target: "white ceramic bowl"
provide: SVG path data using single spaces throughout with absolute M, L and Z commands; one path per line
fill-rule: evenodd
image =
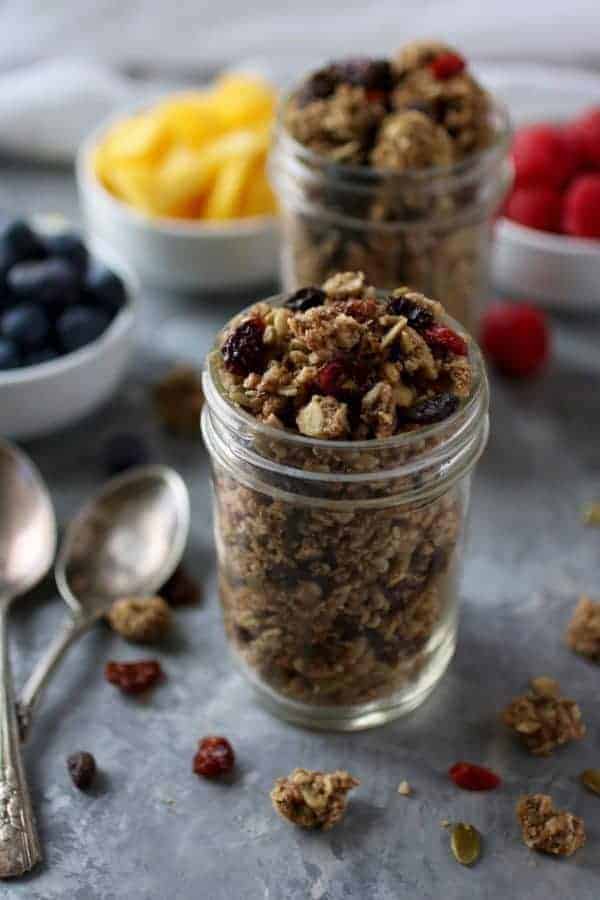
M 92 254 L 104 262 L 122 278 L 126 288 L 126 304 L 117 314 L 105 332 L 94 342 L 74 352 L 52 361 L 9 371 L 0 371 L 0 435 L 17 439 L 28 439 L 50 433 L 76 421 L 107 400 L 119 384 L 132 351 L 136 313 L 137 280 L 112 253 L 103 250 Z M 39 222 L 35 222 L 36 229 L 42 230 Z
M 227 289 L 266 284 L 277 277 L 278 265 L 279 231 L 277 217 L 267 216 L 236 220 L 228 223 L 190 222 L 182 220 L 147 217 L 115 198 L 97 179 L 93 170 L 92 153 L 108 127 L 116 120 L 114 116 L 98 128 L 84 141 L 78 152 L 76 169 L 80 203 L 88 233 L 93 240 L 99 240 L 125 257 L 145 284 L 171 290 L 198 293 L 212 289 Z

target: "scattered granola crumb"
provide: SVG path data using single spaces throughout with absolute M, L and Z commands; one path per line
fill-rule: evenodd
M 114 601 L 108 613 L 108 620 L 112 628 L 127 640 L 139 643 L 151 643 L 156 642 L 163 638 L 170 628 L 172 620 L 172 614 L 169 606 L 162 597 L 158 596 L 150 597 L 126 597 Z
M 153 400 L 158 417 L 166 429 L 179 436 L 194 436 L 199 434 L 200 424 L 200 415 L 204 400 L 200 378 L 193 366 L 179 365 L 172 369 L 153 389 Z
M 440 822 L 440 826 L 445 829 L 446 829 L 450 828 L 452 823 L 450 821 L 446 819 L 442 819 Z
M 596 527 L 600 527 L 600 501 L 587 504 L 584 508 L 582 518 L 585 525 Z
M 576 652 L 594 660 L 600 662 L 600 601 L 594 602 L 584 593 L 579 600 L 567 629 L 566 640 L 569 647 Z
M 555 809 L 550 795 L 534 794 L 521 797 L 516 808 L 517 818 L 521 825 L 524 842 L 529 848 L 555 855 L 570 856 L 583 846 L 586 839 L 584 823 L 582 819 L 568 812 Z
M 321 828 L 326 830 L 334 826 L 344 815 L 347 800 L 346 796 L 350 790 L 358 786 L 360 782 L 345 771 L 336 771 L 328 774 L 296 767 L 289 776 L 277 779 L 270 794 L 274 808 L 283 817 L 295 824 L 305 828 Z
M 404 796 L 409 796 L 413 794 L 413 790 L 411 786 L 406 780 L 402 780 L 397 789 L 398 793 Z
M 514 699 L 504 711 L 503 720 L 522 740 L 533 755 L 548 756 L 558 746 L 583 737 L 587 731 L 581 719 L 581 712 L 576 702 L 560 696 L 560 688 L 555 680 L 545 677 L 532 679 L 530 690 L 525 694 Z

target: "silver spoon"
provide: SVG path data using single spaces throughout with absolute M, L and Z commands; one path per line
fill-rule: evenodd
M 55 564 L 56 583 L 63 598 L 70 608 L 71 616 L 34 668 L 24 687 L 19 705 L 22 739 L 26 738 L 33 710 L 51 674 L 71 644 L 93 626 L 107 611 L 117 597 L 154 594 L 170 576 L 181 559 L 189 531 L 189 499 L 185 483 L 175 471 L 165 466 L 151 465 L 136 468 L 112 479 L 77 515 L 68 528 Z
M 19 876 L 32 868 L 42 857 L 20 751 L 19 732 L 14 700 L 7 637 L 8 610 L 12 600 L 30 589 L 45 575 L 52 563 L 56 547 L 56 526 L 52 503 L 39 473 L 27 456 L 7 442 L 0 439 L 0 877 Z

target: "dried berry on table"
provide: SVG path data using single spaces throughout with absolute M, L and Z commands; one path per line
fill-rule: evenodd
M 184 566 L 181 563 L 175 570 L 171 576 L 163 586 L 161 590 L 161 595 L 167 602 L 170 606 L 175 607 L 194 604 L 200 599 L 202 593 L 200 584 L 190 575 Z
M 596 794 L 600 795 L 600 769 L 588 769 L 581 773 L 581 780 L 587 789 Z
M 459 863 L 469 866 L 474 864 L 479 858 L 481 854 L 481 837 L 479 832 L 474 826 L 462 822 L 458 822 L 451 827 L 451 848 L 454 856 Z
M 344 815 L 349 791 L 358 786 L 361 782 L 345 771 L 335 771 L 329 774 L 296 767 L 289 776 L 277 779 L 270 794 L 274 808 L 283 817 L 295 824 L 305 828 L 321 828 L 326 830 L 334 826 Z
M 226 370 L 234 374 L 244 376 L 251 372 L 262 373 L 265 367 L 266 349 L 263 339 L 265 330 L 265 322 L 260 318 L 256 316 L 242 322 L 228 335 L 221 348 L 221 352 Z
M 192 366 L 180 365 L 172 369 L 153 389 L 153 398 L 156 411 L 161 422 L 166 429 L 179 436 L 194 436 L 200 434 L 200 416 L 204 400 L 200 376 Z
M 142 693 L 165 676 L 159 662 L 155 660 L 140 660 L 131 662 L 123 662 L 109 661 L 105 667 L 105 674 L 106 680 L 120 688 L 123 692 L 133 694 Z
M 500 777 L 490 769 L 479 765 L 462 761 L 453 765 L 449 770 L 449 775 L 452 780 L 457 786 L 467 790 L 476 791 L 483 791 L 492 790 L 498 787 L 501 783 Z
M 95 777 L 97 769 L 95 760 L 93 755 L 86 751 L 80 751 L 70 755 L 67 759 L 67 767 L 72 780 L 75 786 L 81 790 L 85 790 L 91 787 Z
M 104 443 L 102 450 L 102 456 L 105 469 L 109 475 L 115 475 L 125 471 L 130 468 L 148 463 L 150 458 L 149 450 L 144 439 L 137 434 L 128 432 L 114 434 L 108 437 Z
M 534 755 L 549 756 L 556 747 L 583 738 L 586 732 L 579 707 L 575 701 L 560 696 L 560 687 L 555 680 L 545 677 L 532 679 L 530 690 L 525 694 L 514 699 L 505 710 L 503 714 L 503 722 L 519 736 L 529 751 Z
M 566 642 L 572 650 L 595 661 L 600 662 L 600 601 L 593 601 L 586 595 L 581 595 L 566 632 Z
M 128 640 L 141 643 L 149 643 L 156 642 L 162 639 L 170 629 L 172 622 L 172 614 L 169 606 L 161 596 L 152 596 L 150 597 L 125 597 L 114 601 L 107 615 L 108 620 L 112 628 L 122 636 Z
M 583 846 L 586 839 L 585 828 L 583 820 L 569 812 L 560 810 L 554 807 L 551 796 L 542 794 L 534 794 L 521 797 L 517 805 L 516 812 L 522 831 L 523 840 L 529 848 L 555 855 L 570 856 Z
M 226 738 L 219 736 L 207 736 L 199 741 L 198 749 L 193 761 L 193 770 L 195 774 L 208 778 L 214 778 L 228 773 L 233 769 L 235 762 L 235 754 L 230 743 Z

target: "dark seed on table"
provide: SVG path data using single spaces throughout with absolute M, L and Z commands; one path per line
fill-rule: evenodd
M 443 393 L 429 398 L 414 406 L 402 410 L 402 420 L 405 421 L 423 425 L 430 424 L 442 421 L 455 412 L 459 405 L 459 399 L 453 395 L 447 393 Z
M 29 301 L 37 303 L 51 311 L 59 311 L 75 302 L 78 297 L 78 276 L 73 266 L 65 260 L 59 259 L 47 259 L 47 260 L 18 263 L 9 270 L 6 277 L 7 286 L 17 300 Z
M 105 441 L 102 454 L 105 469 L 109 475 L 115 475 L 125 471 L 133 466 L 142 465 L 149 461 L 151 455 L 145 442 L 139 435 L 132 433 L 118 433 L 111 436 Z
M 67 766 L 73 783 L 81 790 L 87 790 L 92 784 L 96 774 L 96 763 L 92 754 L 86 751 L 80 751 L 70 755 L 67 760 Z
M 0 318 L 0 333 L 4 337 L 15 342 L 24 350 L 31 350 L 41 348 L 50 336 L 50 321 L 42 308 L 32 303 L 24 302 L 10 308 L 4 312 Z
M 110 317 L 108 313 L 102 310 L 78 304 L 66 309 L 57 320 L 56 331 L 61 347 L 67 352 L 72 352 L 87 345 L 101 336 L 110 323 Z
M 283 305 L 288 309 L 295 311 L 304 312 L 311 308 L 325 304 L 327 295 L 324 291 L 317 287 L 305 287 L 290 295 Z
M 0 337 L 0 371 L 4 371 L 18 368 L 20 364 L 20 354 L 17 345 L 12 341 L 6 338 Z

